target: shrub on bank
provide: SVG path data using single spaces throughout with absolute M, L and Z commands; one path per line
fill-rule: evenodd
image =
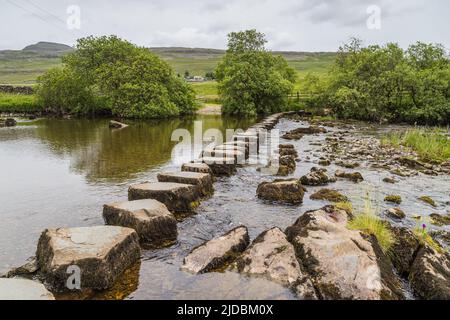
M 91 37 L 79 39 L 75 51 L 63 57 L 63 67 L 50 70 L 38 79 L 37 94 L 39 100 L 47 111 L 59 114 L 72 113 L 84 115 L 108 112 L 114 116 L 129 118 L 157 118 L 168 117 L 193 113 L 196 109 L 195 93 L 184 81 L 176 76 L 168 64 L 147 49 L 138 47 L 114 36 L 105 36 L 97 38 Z
M 384 46 L 376 46 L 363 47 L 358 39 L 353 39 L 350 43 L 340 48 L 335 62 L 329 73 L 328 77 L 320 79 L 312 76 L 305 78 L 303 85 L 304 89 L 314 94 L 307 102 L 309 106 L 320 108 L 330 107 L 339 118 L 347 118 L 372 121 L 379 121 L 402 122 L 428 124 L 450 124 L 450 65 L 447 54 L 443 46 L 423 43 L 417 43 L 404 50 L 397 45 L 391 43 Z

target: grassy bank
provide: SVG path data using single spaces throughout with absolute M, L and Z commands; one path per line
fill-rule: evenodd
M 0 93 L 0 113 L 33 113 L 40 112 L 42 109 L 40 105 L 38 104 L 37 99 L 35 95 L 10 94 L 4 93 Z
M 408 130 L 402 133 L 392 133 L 383 137 L 382 142 L 383 144 L 397 147 L 400 146 L 404 146 L 410 148 L 416 152 L 422 160 L 429 161 L 445 161 L 450 160 L 450 142 L 449 137 L 444 134 L 442 130 L 438 129 L 428 129 L 417 128 Z

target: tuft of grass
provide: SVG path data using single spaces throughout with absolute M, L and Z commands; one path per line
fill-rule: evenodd
M 450 160 L 450 140 L 448 136 L 444 134 L 442 129 L 435 129 L 413 128 L 415 129 L 408 130 L 402 133 L 391 133 L 383 137 L 381 141 L 383 145 L 390 145 L 395 147 L 404 146 L 414 150 L 423 161 L 438 161 L 440 162 Z
M 37 100 L 35 95 L 12 94 L 6 93 L 0 93 L 0 113 L 4 112 L 7 113 L 12 112 L 10 113 L 18 112 L 31 113 L 43 111 Z
M 335 207 L 339 209 L 343 210 L 347 212 L 347 214 L 351 215 L 353 212 L 353 207 L 351 202 L 345 201 L 347 202 L 339 202 L 335 204 Z
M 440 253 L 444 253 L 444 249 L 429 235 L 425 228 L 423 228 L 417 227 L 413 229 L 413 232 L 418 239 L 421 244 L 423 245 L 427 245 L 434 249 L 436 252 Z
M 375 211 L 372 207 L 371 202 L 369 196 L 365 200 L 365 207 L 363 211 L 355 215 L 353 219 L 349 221 L 347 227 L 352 230 L 358 230 L 366 234 L 375 236 L 383 252 L 387 254 L 395 242 L 395 239 L 391 231 L 388 227 L 377 215 Z

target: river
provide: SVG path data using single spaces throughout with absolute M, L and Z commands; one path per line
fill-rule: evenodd
M 248 128 L 254 121 L 203 114 L 193 119 L 131 122 L 129 127 L 121 130 L 109 130 L 107 120 L 70 120 L 44 119 L 20 123 L 17 127 L 0 129 L 0 238 L 0 273 L 24 263 L 28 257 L 33 256 L 40 233 L 47 228 L 103 225 L 102 206 L 107 203 L 127 200 L 128 185 L 139 182 L 155 180 L 157 172 L 177 170 L 186 159 L 171 155 L 176 142 L 171 141 L 172 131 L 183 128 L 193 132 L 194 121 L 201 121 L 204 130 L 216 128 L 224 132 L 226 128 Z M 192 248 L 239 225 L 248 226 L 251 240 L 264 230 L 277 226 L 283 229 L 292 224 L 303 211 L 322 207 L 327 202 L 310 200 L 308 195 L 321 187 L 309 187 L 302 206 L 275 205 L 259 201 L 255 193 L 258 183 L 273 178 L 260 175 L 254 165 L 237 169 L 239 174 L 216 181 L 214 196 L 201 204 L 196 215 L 186 218 L 178 224 L 179 231 L 178 242 L 167 249 L 143 250 L 141 263 L 128 271 L 114 289 L 95 298 L 130 299 L 295 299 L 294 295 L 288 289 L 267 280 L 242 276 L 232 272 L 192 275 L 180 270 L 182 261 Z M 381 181 L 387 175 L 381 170 L 363 166 L 357 169 L 366 180 L 358 185 L 348 181 L 339 181 L 334 187 L 347 196 L 356 208 L 364 206 L 364 198 L 369 192 L 377 212 L 382 212 L 391 206 L 382 201 L 385 195 L 395 193 L 403 197 L 402 209 L 407 213 L 407 218 L 393 223 L 414 227 L 417 222 L 413 216 L 434 213 L 449 214 L 450 182 L 448 176 L 418 176 L 399 178 L 399 183 L 390 185 Z M 320 148 L 326 136 L 310 135 L 293 143 L 300 154 L 301 159 L 293 176 L 298 177 L 307 173 L 323 154 Z M 283 118 L 276 127 L 283 132 L 296 128 L 300 124 Z M 438 205 L 435 209 L 416 199 L 424 193 L 436 200 Z M 387 128 L 374 131 L 362 128 L 354 133 L 360 135 L 376 135 Z M 332 172 L 338 168 L 333 164 L 327 169 Z M 435 229 L 449 231 L 448 227 L 444 226 Z

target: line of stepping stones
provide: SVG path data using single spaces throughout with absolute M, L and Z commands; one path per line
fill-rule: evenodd
M 30 289 L 29 294 L 21 296 L 36 299 L 53 299 L 53 295 L 46 290 L 44 286 L 36 286 L 36 281 L 14 278 L 22 275 L 39 273 L 41 278 L 56 291 L 65 291 L 73 269 L 81 270 L 81 288 L 102 290 L 112 287 L 118 276 L 135 263 L 141 256 L 141 244 L 144 248 L 165 246 L 177 240 L 177 220 L 194 213 L 201 200 L 212 195 L 214 191 L 213 186 L 214 176 L 229 176 L 235 173 L 238 165 L 244 163 L 253 150 L 259 151 L 259 131 L 262 129 L 271 130 L 286 113 L 279 113 L 270 116 L 242 133 L 235 134 L 232 140 L 210 150 L 204 150 L 198 159 L 182 165 L 181 172 L 164 172 L 157 175 L 157 182 L 147 182 L 129 186 L 128 201 L 106 204 L 103 208 L 103 215 L 106 226 L 48 229 L 41 234 L 38 244 L 35 258 L 26 265 L 12 270 L 0 279 L 0 298 L 13 298 L 19 296 L 21 291 Z

